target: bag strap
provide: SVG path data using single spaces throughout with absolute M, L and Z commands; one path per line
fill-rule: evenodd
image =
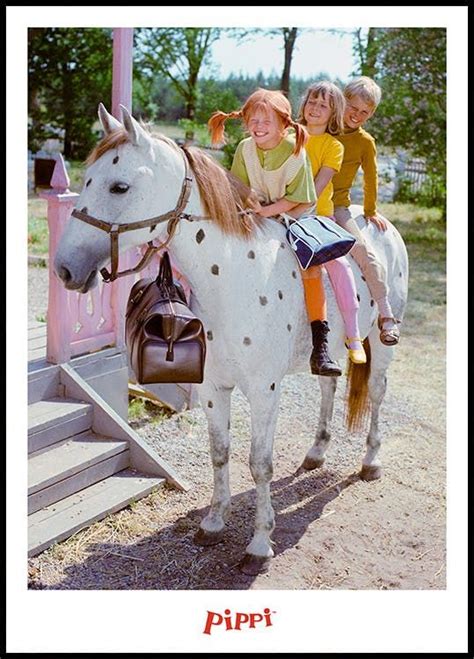
M 169 288 L 173 286 L 174 282 L 173 281 L 172 271 L 169 253 L 166 251 L 162 254 L 159 272 L 156 281 L 156 285 L 160 286 L 164 285 Z

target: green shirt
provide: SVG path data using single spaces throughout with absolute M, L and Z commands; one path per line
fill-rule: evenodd
M 315 203 L 316 197 L 312 175 L 311 164 L 305 152 L 304 155 L 304 164 L 293 179 L 285 186 L 285 193 L 284 198 L 289 201 L 301 203 Z M 282 166 L 289 156 L 293 154 L 295 143 L 295 137 L 290 134 L 281 140 L 277 146 L 269 150 L 256 149 L 259 161 L 261 166 L 264 171 L 270 171 L 275 170 Z M 231 169 L 231 172 L 244 182 L 246 185 L 251 186 L 242 152 L 244 139 L 238 146 L 235 153 Z M 253 138 L 245 138 L 250 141 Z

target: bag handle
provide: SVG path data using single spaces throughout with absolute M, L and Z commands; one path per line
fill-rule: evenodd
M 161 260 L 159 272 L 155 283 L 159 286 L 166 286 L 168 289 L 172 287 L 174 283 L 173 280 L 171 264 L 169 254 L 166 250 L 162 255 Z

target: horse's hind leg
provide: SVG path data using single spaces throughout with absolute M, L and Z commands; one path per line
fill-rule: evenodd
M 274 434 L 278 413 L 280 394 L 279 384 L 273 383 L 263 390 L 253 391 L 248 397 L 251 409 L 252 438 L 249 464 L 252 476 L 256 485 L 256 509 L 254 531 L 253 537 L 246 549 L 246 554 L 240 564 L 240 568 L 244 573 L 254 575 L 266 571 L 270 559 L 274 554 L 272 547 L 271 535 L 275 525 L 273 508 L 271 503 L 270 484 L 273 474 L 273 465 L 272 458 Z
M 211 384 L 202 384 L 200 391 L 200 400 L 207 417 L 210 442 L 210 450 L 213 467 L 214 485 L 213 495 L 211 501 L 210 511 L 202 521 L 199 529 L 194 538 L 195 543 L 206 546 L 212 545 L 222 540 L 225 523 L 230 511 L 229 462 L 229 452 L 230 438 L 229 434 L 230 422 L 230 409 L 232 388 L 218 388 Z
M 333 415 L 335 393 L 337 385 L 337 377 L 320 377 L 321 399 L 319 421 L 315 441 L 307 453 L 301 467 L 302 469 L 311 470 L 322 466 L 325 459 L 325 453 L 329 444 L 330 438 L 329 426 Z
M 368 389 L 371 402 L 371 414 L 369 431 L 366 442 L 367 450 L 362 462 L 362 468 L 359 476 L 364 480 L 374 480 L 380 478 L 382 474 L 381 463 L 378 456 L 381 444 L 381 440 L 379 430 L 379 417 L 380 407 L 382 403 L 386 392 L 387 380 L 386 373 L 389 365 L 393 357 L 393 348 L 384 345 L 379 341 L 378 331 L 373 329 L 369 338 L 371 351 L 371 368 L 368 383 Z

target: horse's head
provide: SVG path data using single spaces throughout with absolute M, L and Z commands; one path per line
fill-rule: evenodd
M 76 204 L 77 210 L 90 217 L 109 224 L 123 225 L 162 215 L 176 207 L 185 173 L 183 155 L 166 140 L 156 140 L 132 117 L 126 108 L 122 106 L 122 123 L 108 113 L 104 106 L 99 104 L 99 117 L 105 136 L 88 157 L 83 189 Z M 61 237 L 54 260 L 55 270 L 67 288 L 85 293 L 97 283 L 97 274 L 101 267 L 105 266 L 111 255 L 111 239 L 109 234 L 96 225 L 71 217 Z M 149 226 L 120 234 L 119 247 L 121 251 L 135 245 L 144 244 L 152 238 L 166 236 L 166 224 L 155 228 Z

